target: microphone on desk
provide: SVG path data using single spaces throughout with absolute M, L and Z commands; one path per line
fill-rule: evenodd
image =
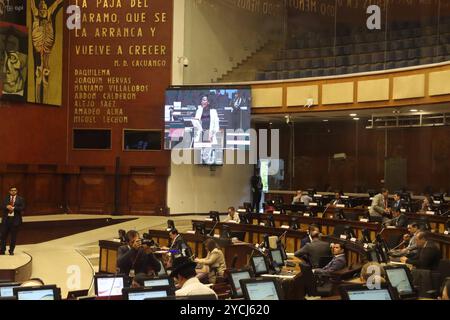
M 288 232 L 288 230 L 286 230 L 278 239 L 278 241 L 280 241 L 284 238 L 285 238 Z
M 212 229 L 208 235 L 211 236 L 213 236 L 215 229 L 216 226 L 218 225 L 219 221 L 216 221 Z
M 406 244 L 406 242 L 404 239 L 400 244 L 391 250 L 392 251 L 396 250 L 405 244 Z
M 326 212 L 331 205 L 331 203 L 329 203 L 326 207 L 323 213 L 322 212 L 322 216 L 324 216 Z

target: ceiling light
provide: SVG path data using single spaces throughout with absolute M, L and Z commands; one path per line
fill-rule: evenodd
M 325 119 L 324 118 L 323 122 L 329 122 L 329 120 Z
M 354 113 L 349 115 L 351 116 L 349 117 L 356 117 L 358 115 Z
M 353 120 L 358 121 L 361 119 L 359 118 L 353 118 Z
M 418 112 L 420 110 L 415 109 L 411 109 L 410 112 Z

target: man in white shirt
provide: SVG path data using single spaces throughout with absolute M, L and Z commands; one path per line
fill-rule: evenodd
M 308 206 L 311 201 L 312 203 L 313 199 L 307 194 L 303 194 L 303 191 L 299 190 L 298 192 L 297 190 L 297 194 L 293 199 L 292 204 L 295 205 L 295 204 L 299 204 L 303 203 L 304 205 Z
M 201 296 L 209 295 L 217 297 L 216 293 L 212 289 L 205 285 L 200 282 L 196 275 L 196 263 L 187 257 L 182 257 L 174 259 L 173 264 L 173 268 L 171 276 L 178 280 L 178 283 L 181 288 L 175 292 L 176 296 L 182 297 L 185 296 Z

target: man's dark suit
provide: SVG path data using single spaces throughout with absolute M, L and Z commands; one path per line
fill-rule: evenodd
M 330 247 L 330 243 L 317 239 L 313 239 L 313 241 L 307 244 L 294 254 L 299 258 L 307 258 L 313 268 L 319 268 L 319 262 L 321 257 L 327 257 L 331 255 Z
M 309 234 L 308 236 L 304 237 L 301 241 L 301 248 L 305 247 L 307 244 L 311 243 L 311 238 Z
M 8 215 L 9 211 L 6 207 L 11 204 L 11 197 L 9 194 L 4 200 L 2 205 L 3 211 L 2 217 L 1 234 L 1 242 L 0 253 L 4 254 L 6 250 L 6 244 L 9 232 L 11 236 L 9 252 L 13 253 L 15 248 L 17 235 L 19 228 L 22 223 L 22 215 L 25 208 L 25 200 L 21 197 L 17 195 L 15 196 L 14 207 L 14 216 L 10 217 Z
M 393 202 L 392 207 L 393 211 L 401 211 L 403 205 L 403 201 L 401 200 L 397 200 L 399 201 Z
M 394 218 L 390 221 L 390 225 L 393 226 L 395 226 L 397 228 L 407 228 L 408 224 L 408 219 L 406 215 L 402 213 L 398 217 Z
M 439 248 L 434 242 L 428 241 L 423 248 L 420 248 L 417 254 L 413 257 L 408 259 L 406 263 L 414 266 L 419 269 L 423 269 L 432 270 L 437 268 L 442 257 L 441 252 Z
M 186 242 L 182 237 L 180 234 L 175 240 L 172 245 L 171 244 L 170 250 L 175 250 L 179 252 L 182 256 L 188 257 L 192 257 L 193 255 L 192 251 L 188 244 Z
M 345 268 L 347 264 L 345 254 L 340 254 L 342 255 L 334 256 L 333 258 L 329 264 L 328 265 L 321 269 L 316 269 L 313 271 L 317 274 L 329 274 L 333 272 L 339 271 Z
M 262 180 L 263 179 L 259 176 L 254 175 L 251 179 L 252 197 L 252 210 L 257 212 L 255 213 L 259 213 L 263 187 Z
M 117 266 L 122 274 L 128 275 L 133 268 L 135 274 L 147 274 L 153 270 L 155 274 L 158 274 L 161 269 L 161 265 L 154 255 L 145 253 L 144 249 L 142 248 L 138 250 L 131 248 L 127 245 L 119 247 L 118 251 Z

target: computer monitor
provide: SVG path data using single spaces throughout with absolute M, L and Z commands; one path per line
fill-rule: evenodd
M 176 229 L 175 226 L 174 220 L 168 220 L 167 223 L 167 231 L 170 231 Z
M 290 223 L 290 229 L 295 230 L 299 230 L 300 228 L 298 220 L 298 218 L 294 217 L 292 217 Z
M 144 287 L 169 287 L 175 290 L 175 286 L 173 278 L 166 276 L 159 276 L 161 277 L 153 278 L 149 278 L 144 280 Z
M 13 289 L 13 293 L 17 298 L 17 300 L 24 300 L 22 301 L 29 300 L 33 301 L 42 300 L 61 300 L 61 294 L 60 289 L 55 286 L 57 285 L 46 285 L 48 286 L 43 286 L 21 287 L 17 287 Z
M 209 215 L 210 219 L 211 219 L 215 222 L 220 222 L 220 213 L 216 211 L 210 211 Z
M 244 280 L 251 279 L 252 275 L 250 270 L 239 270 L 237 271 L 233 271 L 229 273 L 229 282 L 231 286 L 232 290 L 232 294 L 233 298 L 239 298 L 243 297 L 243 293 L 241 287 L 240 280 Z
M 226 225 L 222 225 L 220 229 L 220 238 L 225 239 L 231 239 L 232 237 L 232 235 L 230 226 Z
M 414 289 L 411 272 L 406 266 L 385 266 L 385 270 L 387 278 L 392 287 L 396 288 L 399 295 L 401 299 L 410 298 L 416 298 L 417 296 L 416 292 Z
M 348 286 L 345 285 L 340 287 L 341 295 L 342 300 L 362 301 L 375 300 L 379 301 L 394 300 L 398 300 L 398 297 L 393 289 L 389 286 L 385 284 L 382 284 L 379 289 L 370 289 L 364 284 L 360 284 L 356 285 L 352 285 Z
M 172 290 L 169 286 L 165 286 L 161 287 L 141 288 L 123 288 L 123 300 L 138 301 L 153 299 L 166 298 L 173 295 Z
M 202 222 L 194 222 L 193 225 L 193 230 L 194 230 L 196 234 L 202 235 L 206 235 L 206 224 Z
M 123 288 L 128 287 L 128 277 L 124 275 L 95 275 L 94 278 L 95 295 L 99 297 L 121 296 Z
M 269 214 L 267 217 L 267 226 L 270 227 L 275 227 L 275 220 L 273 214 Z
M 367 251 L 367 255 L 368 261 L 382 263 L 382 259 L 380 258 L 378 253 L 376 249 L 377 248 L 372 248 Z
M 370 230 L 366 229 L 363 229 L 362 232 L 362 237 L 363 237 L 362 239 L 363 243 L 372 243 L 371 235 Z
M 252 267 L 255 275 L 257 276 L 268 273 L 268 269 L 265 258 L 264 256 L 253 256 L 251 260 Z
M 378 234 L 376 236 L 376 249 L 380 259 L 382 260 L 379 262 L 387 263 L 389 260 L 389 248 L 386 242 L 381 236 L 382 235 Z
M 270 250 L 270 255 L 271 259 L 275 265 L 279 267 L 284 266 L 284 261 L 282 251 L 279 249 L 273 249 L 275 250 Z
M 252 204 L 249 202 L 244 202 L 244 204 L 243 205 L 246 210 L 247 213 L 251 213 L 252 211 Z
M 247 280 L 240 280 L 241 286 L 244 296 L 246 300 L 282 300 L 282 294 L 281 289 L 275 279 L 249 279 Z
M 249 224 L 249 222 L 247 218 L 246 213 L 239 213 L 240 223 L 243 224 Z
M 21 283 L 17 282 L 12 282 L 8 283 L 0 283 L 0 297 L 5 298 L 10 297 L 14 297 L 13 288 L 20 287 Z

